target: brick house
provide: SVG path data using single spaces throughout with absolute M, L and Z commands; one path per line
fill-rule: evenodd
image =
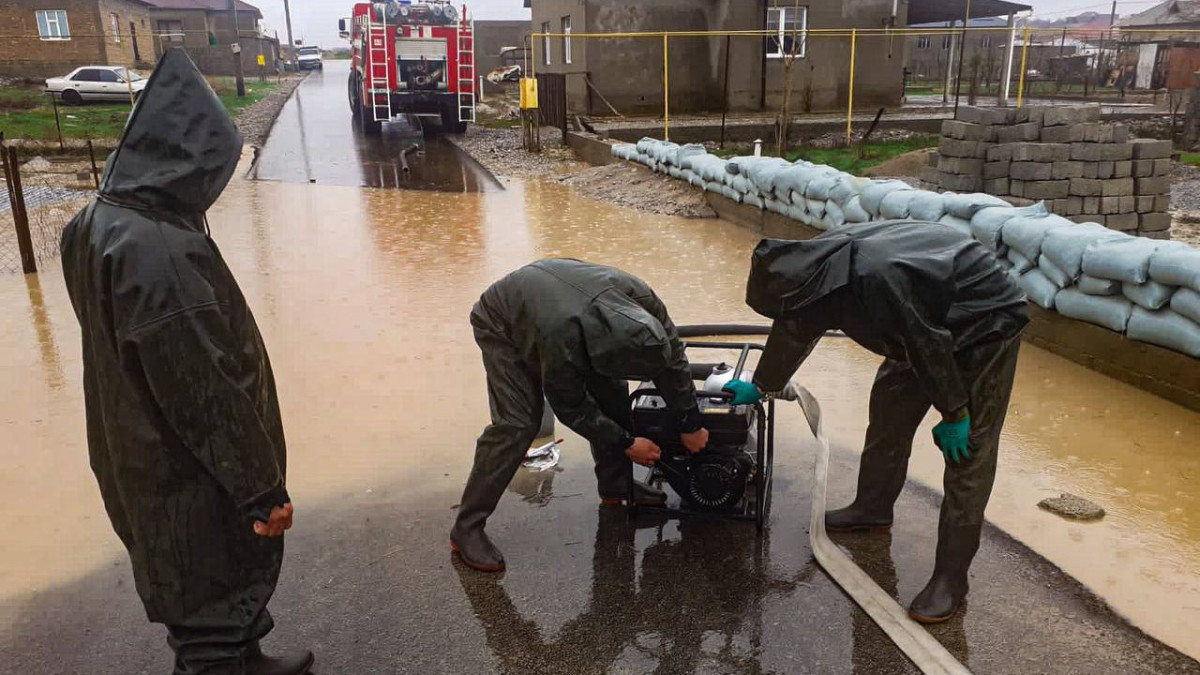
M 237 41 L 241 46 L 241 57 L 244 71 L 248 76 L 260 73 L 258 58 L 262 54 L 266 72 L 274 73 L 279 51 L 278 41 L 264 34 L 261 27 L 262 13 L 258 8 L 241 0 L 237 0 L 237 26 L 235 31 L 227 0 L 146 0 L 150 5 L 155 37 L 154 51 L 160 55 L 164 50 L 175 47 L 184 48 L 202 72 L 208 75 L 234 75 L 235 64 L 230 45 Z
M 144 70 L 153 67 L 156 57 L 153 43 L 150 4 L 147 0 L 22 0 L 18 2 L 0 2 L 0 24 L 9 38 L 0 41 L 0 75 L 36 79 L 66 74 L 80 65 L 118 65 Z

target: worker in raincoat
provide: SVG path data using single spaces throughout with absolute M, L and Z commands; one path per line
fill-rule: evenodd
M 664 492 L 640 482 L 631 482 L 631 461 L 649 466 L 659 459 L 660 449 L 650 439 L 632 437 L 628 381 L 653 381 L 676 418 L 683 446 L 696 453 L 707 445 L 708 432 L 702 428 L 691 372 L 680 340 L 664 305 L 645 282 L 618 269 L 574 260 L 546 259 L 521 268 L 487 288 L 473 309 L 470 318 L 486 369 L 491 421 L 478 440 L 474 460 L 451 535 L 451 546 L 468 566 L 483 571 L 504 570 L 504 558 L 483 529 L 539 430 L 545 399 L 558 419 L 590 442 L 601 501 L 610 505 L 631 499 L 641 504 L 662 504 L 665 500 Z
M 273 376 L 263 341 L 238 286 L 207 231 L 205 213 L 227 185 L 240 156 L 242 138 L 215 94 L 183 51 L 172 48 L 163 57 L 133 111 L 117 150 L 109 158 L 98 196 L 71 221 L 62 236 L 63 276 L 82 331 L 83 375 L 89 456 L 111 523 L 129 552 L 136 587 L 150 621 L 166 625 L 178 675 L 296 675 L 307 672 L 314 658 L 307 650 L 275 658 L 264 656 L 258 642 L 274 625 L 266 606 L 276 586 L 283 557 L 283 531 L 291 527 L 293 510 L 285 485 L 285 441 Z
M 967 571 L 979 545 L 982 525 L 996 470 L 999 439 L 1013 382 L 1021 332 L 1029 321 L 1024 297 L 987 248 L 956 230 L 940 224 L 898 221 L 840 227 L 808 241 L 761 241 L 754 253 L 747 291 L 748 305 L 775 321 L 752 383 L 730 383 L 736 402 L 745 403 L 784 388 L 827 330 L 837 329 L 885 359 L 876 376 L 870 399 L 869 425 L 861 461 L 856 500 L 848 507 L 826 513 L 826 527 L 831 532 L 886 530 L 892 526 L 894 504 L 904 484 L 914 436 L 931 405 L 942 418 L 932 433 L 945 458 L 944 497 L 940 511 L 935 569 L 930 581 L 910 604 L 910 617 L 929 624 L 951 618 L 967 593 Z

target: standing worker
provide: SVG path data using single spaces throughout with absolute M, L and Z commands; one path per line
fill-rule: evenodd
M 310 651 L 298 651 L 279 658 L 265 657 L 258 643 L 274 626 L 267 605 L 275 589 L 283 558 L 283 532 L 292 526 L 293 508 L 285 486 L 286 448 L 274 380 L 263 341 L 238 286 L 207 231 L 206 213 L 226 186 L 239 159 L 243 140 L 220 102 L 183 51 L 173 48 L 164 55 L 133 111 L 117 151 L 109 158 L 98 196 L 73 219 L 62 235 L 62 258 L 66 285 L 81 328 L 89 456 L 111 523 L 129 553 L 136 587 L 150 621 L 165 624 L 175 657 L 174 675 L 301 675 L 314 661 Z
M 827 330 L 839 329 L 867 349 L 886 358 L 876 376 L 870 399 L 870 420 L 860 467 L 856 499 L 850 506 L 826 513 L 826 528 L 832 532 L 888 530 L 893 523 L 893 506 L 904 484 L 915 432 L 931 406 L 943 417 L 932 433 L 945 458 L 944 497 L 940 511 L 935 569 L 929 582 L 910 604 L 910 617 L 927 624 L 947 620 L 956 612 L 968 590 L 967 572 L 979 545 L 984 515 L 996 471 L 999 440 L 1013 383 L 1021 333 L 1029 319 L 1024 296 L 985 246 L 942 224 L 896 221 L 837 228 L 809 241 L 762 240 L 754 253 L 747 291 L 748 305 L 775 321 L 752 383 L 734 382 L 726 387 L 735 393 L 735 403 L 748 403 L 784 388 Z
M 661 301 L 644 281 L 614 268 L 568 259 L 550 259 L 532 263 L 506 276 L 485 291 L 471 313 L 471 321 L 487 374 L 491 422 L 478 439 L 474 461 L 451 535 L 451 547 L 469 567 L 482 571 L 501 571 L 505 566 L 503 557 L 483 529 L 539 429 L 545 397 L 558 419 L 590 442 L 601 501 L 610 505 L 631 499 L 640 504 L 664 504 L 664 492 L 637 481 L 630 496 L 632 461 L 648 466 L 659 460 L 660 448 L 649 439 L 632 437 L 628 380 L 652 380 L 670 409 L 677 414 L 682 444 L 693 453 L 706 447 L 709 433 L 702 428 L 690 368 L 674 325 Z

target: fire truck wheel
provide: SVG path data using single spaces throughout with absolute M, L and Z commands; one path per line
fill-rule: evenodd
M 361 115 L 361 107 L 358 93 L 357 80 L 353 76 L 348 79 L 348 102 L 354 119 L 358 120 Z
M 382 122 L 374 119 L 373 112 L 365 108 L 360 115 L 359 121 L 363 132 L 368 135 L 377 135 L 381 133 L 383 124 Z
M 452 133 L 459 134 L 464 133 L 467 129 L 467 122 L 457 120 L 457 111 L 443 111 L 441 115 L 443 131 L 447 133 Z

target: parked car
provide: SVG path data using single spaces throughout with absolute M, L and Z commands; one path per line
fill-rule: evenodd
M 78 105 L 88 101 L 125 101 L 129 99 L 131 88 L 135 98 L 145 87 L 148 81 L 136 73 L 117 66 L 84 66 L 76 69 L 64 77 L 46 79 L 46 92 L 55 95 L 68 105 Z
M 313 46 L 303 46 L 298 49 L 297 56 L 297 65 L 299 70 L 323 70 L 323 65 L 321 51 L 319 47 Z

